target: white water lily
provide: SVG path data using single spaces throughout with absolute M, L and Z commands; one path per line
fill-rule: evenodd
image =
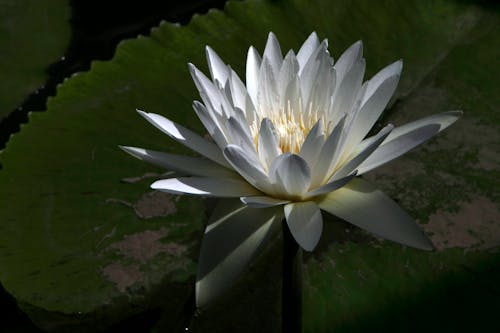
M 290 51 L 283 57 L 277 38 L 270 32 L 262 58 L 253 46 L 249 48 L 246 67 L 246 86 L 238 76 L 210 47 L 206 48 L 211 80 L 190 63 L 190 71 L 204 103 L 194 102 L 193 108 L 213 140 L 208 140 L 160 115 L 138 111 L 144 118 L 172 138 L 199 153 L 204 157 L 187 157 L 132 147 L 122 147 L 125 151 L 138 158 L 181 173 L 187 176 L 156 181 L 150 186 L 154 189 L 177 194 L 185 193 L 205 196 L 236 197 L 242 201 L 228 200 L 218 205 L 206 229 L 201 251 L 196 288 L 197 305 L 202 307 L 227 287 L 284 218 L 294 238 L 304 250 L 312 251 L 319 241 L 322 230 L 322 209 L 381 237 L 410 246 L 423 249 L 432 249 L 432 244 L 409 215 L 393 201 L 365 180 L 356 177 L 398 157 L 452 124 L 462 113 L 458 111 L 441 113 L 397 127 L 389 124 L 373 136 L 366 137 L 387 105 L 397 86 L 402 68 L 402 61 L 398 61 L 384 68 L 369 80 L 363 83 L 365 67 L 361 42 L 357 42 L 345 51 L 335 63 L 327 50 L 327 40 L 320 42 L 315 32 L 311 34 L 297 53 Z

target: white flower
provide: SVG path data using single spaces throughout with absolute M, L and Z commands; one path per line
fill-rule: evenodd
M 365 67 L 361 42 L 357 42 L 344 52 L 335 63 L 327 50 L 327 41 L 319 41 L 315 32 L 311 34 L 296 54 L 290 50 L 283 59 L 277 38 L 270 32 L 262 59 L 253 46 L 248 51 L 246 70 L 246 86 L 232 69 L 222 61 L 210 47 L 206 48 L 211 80 L 190 63 L 191 73 L 203 103 L 194 101 L 194 110 L 214 141 L 210 141 L 160 115 L 138 111 L 141 115 L 164 133 L 202 155 L 204 157 L 186 157 L 131 147 L 121 147 L 127 152 L 140 159 L 183 173 L 188 176 L 155 181 L 150 187 L 164 192 L 240 198 L 241 202 L 229 201 L 218 206 L 207 227 L 202 246 L 197 284 L 197 305 L 202 306 L 222 291 L 244 267 L 259 247 L 284 217 L 297 243 L 307 251 L 314 250 L 322 231 L 322 209 L 379 236 L 417 248 L 431 249 L 432 245 L 410 216 L 389 198 L 366 181 L 355 177 L 371 170 L 405 153 L 450 125 L 462 114 L 458 111 L 441 113 L 398 127 L 389 124 L 373 136 L 366 137 L 388 103 L 397 86 L 402 68 L 402 61 L 398 61 L 384 68 L 368 81 L 363 83 Z

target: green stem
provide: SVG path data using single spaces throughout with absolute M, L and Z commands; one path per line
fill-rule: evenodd
M 302 250 L 293 237 L 285 220 L 283 222 L 283 260 L 282 283 L 282 333 L 302 333 Z

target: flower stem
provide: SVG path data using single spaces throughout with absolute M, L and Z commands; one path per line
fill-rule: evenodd
M 282 333 L 302 333 L 302 250 L 293 237 L 286 222 L 287 221 L 283 221 L 283 259 L 282 282 Z

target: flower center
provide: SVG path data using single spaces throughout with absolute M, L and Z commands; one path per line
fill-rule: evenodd
M 288 101 L 286 109 L 281 108 L 276 112 L 261 113 L 256 121 L 250 126 L 256 147 L 258 148 L 258 140 L 259 130 L 262 119 L 267 118 L 273 123 L 276 133 L 279 147 L 283 153 L 289 152 L 294 154 L 298 154 L 306 137 L 311 129 L 322 115 L 316 111 L 312 112 L 312 107 L 308 108 L 307 112 L 302 112 L 302 107 L 293 108 Z

